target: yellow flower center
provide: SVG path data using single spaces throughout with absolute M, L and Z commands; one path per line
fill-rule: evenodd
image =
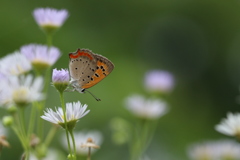
M 18 105 L 22 106 L 27 104 L 28 103 L 29 95 L 29 89 L 25 88 L 26 87 L 22 87 L 18 89 L 13 92 L 13 101 Z

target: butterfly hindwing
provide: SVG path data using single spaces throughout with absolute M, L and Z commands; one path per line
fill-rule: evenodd
M 80 86 L 84 85 L 91 80 L 91 78 L 93 75 L 95 71 L 97 64 L 96 59 L 95 59 L 93 54 L 90 50 L 84 49 L 78 49 L 76 53 L 70 53 L 69 56 L 70 60 L 69 64 L 70 74 L 72 79 L 77 80 Z
M 113 63 L 111 61 L 104 57 L 100 55 L 96 54 L 94 54 L 94 56 L 97 61 L 96 66 L 96 70 L 92 76 L 90 81 L 84 85 L 82 85 L 82 88 L 86 89 L 91 87 L 98 83 L 108 75 L 110 74 L 114 67 Z

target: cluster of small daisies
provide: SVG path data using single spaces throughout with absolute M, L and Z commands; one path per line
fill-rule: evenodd
M 227 118 L 222 119 L 220 123 L 215 126 L 215 130 L 219 132 L 228 136 L 232 136 L 236 138 L 236 141 L 230 140 L 229 140 L 207 141 L 203 143 L 201 143 L 195 144 L 190 147 L 188 151 L 189 158 L 193 160 L 239 160 L 240 158 L 240 146 L 239 142 L 240 138 L 240 113 L 236 113 L 234 114 L 229 112 L 228 114 L 227 112 Z
M 145 96 L 137 94 L 132 95 L 126 98 L 125 103 L 126 108 L 132 113 L 136 116 L 141 118 L 148 119 L 157 119 L 168 112 L 168 107 L 167 103 L 163 100 L 162 95 L 171 92 L 174 86 L 174 79 L 172 74 L 166 71 L 158 70 L 153 70 L 146 73 L 144 82 L 146 90 L 150 93 L 150 97 L 149 98 L 145 98 Z M 156 94 L 157 96 L 154 95 Z
M 31 70 L 35 67 L 37 72 L 40 70 L 45 70 L 51 67 L 57 60 L 60 56 L 60 52 L 57 48 L 53 47 L 48 48 L 48 47 L 44 45 L 32 44 L 21 47 L 20 51 L 15 52 L 4 57 L 0 59 L 0 73 L 1 77 L 0 90 L 0 105 L 8 107 L 14 105 L 19 106 L 26 105 L 32 102 L 36 101 L 40 101 L 45 98 L 42 92 L 44 84 L 43 85 L 43 80 L 42 76 L 36 76 L 35 79 L 33 74 L 29 74 Z
M 133 116 L 137 118 L 137 124 L 133 124 L 121 118 L 114 118 L 111 122 L 111 127 L 113 132 L 112 137 L 113 141 L 117 144 L 129 143 L 130 159 L 142 159 L 146 156 L 144 152 L 146 150 L 146 146 L 150 143 L 154 131 L 156 126 L 155 124 L 159 118 L 166 114 L 169 111 L 168 104 L 164 99 L 164 97 L 171 92 L 174 87 L 174 79 L 173 75 L 169 72 L 161 70 L 153 70 L 146 73 L 144 81 L 144 87 L 148 96 L 146 96 L 139 94 L 135 94 L 131 95 L 125 99 L 124 103 L 125 107 Z
M 48 150 L 47 148 L 52 138 L 54 137 L 53 132 L 59 126 L 66 130 L 66 134 L 64 140 L 63 147 L 68 146 L 68 152 L 70 152 L 68 159 L 76 160 L 76 154 L 85 154 L 90 152 L 85 150 L 88 148 L 99 148 L 102 142 L 102 134 L 96 131 L 84 132 L 72 132 L 77 122 L 83 117 L 88 114 L 87 105 L 80 102 L 64 103 L 64 98 L 61 97 L 62 107 L 55 107 L 55 110 L 50 108 L 45 109 L 44 105 L 47 98 L 47 87 L 50 83 L 48 77 L 49 72 L 53 66 L 61 56 L 60 50 L 56 47 L 52 46 L 52 37 L 54 32 L 61 27 L 68 17 L 68 13 L 65 9 L 59 10 L 48 8 L 39 8 L 34 10 L 33 15 L 38 25 L 44 32 L 47 38 L 47 45 L 37 44 L 30 44 L 20 47 L 19 50 L 5 56 L 0 59 L 0 77 L 1 81 L 0 86 L 0 106 L 8 111 L 9 116 L 4 116 L 3 120 L 3 124 L 8 127 L 11 127 L 18 137 L 22 144 L 24 151 L 22 158 L 27 160 L 40 159 L 59 159 L 56 150 Z M 31 110 L 38 112 L 37 114 L 44 113 L 41 118 L 54 124 L 51 131 L 49 131 L 48 137 L 43 138 L 41 134 L 43 128 L 38 129 L 33 127 L 41 127 L 42 125 L 33 125 L 34 120 L 33 119 L 29 119 L 29 126 L 25 127 L 25 118 L 24 116 L 25 108 L 31 105 Z M 53 69 L 52 76 L 52 83 L 62 96 L 70 81 L 70 78 L 68 70 L 62 69 L 61 70 Z M 6 131 L 0 123 L 0 153 L 3 146 L 4 147 L 9 147 L 10 145 L 6 140 Z M 38 135 L 33 134 L 35 129 L 39 131 Z M 73 141 L 69 141 L 69 135 L 70 133 Z M 30 153 L 30 149 L 36 149 L 35 151 Z M 30 118 L 35 118 L 35 117 L 30 115 Z M 78 145 L 76 149 L 74 144 Z M 68 144 L 71 144 L 70 149 Z M 74 154 L 74 148 L 76 151 Z M 38 120 L 41 123 L 43 122 Z
M 236 160 L 240 159 L 240 144 L 232 140 L 218 140 L 216 141 L 208 141 L 195 144 L 191 145 L 188 150 L 188 155 L 191 160 Z

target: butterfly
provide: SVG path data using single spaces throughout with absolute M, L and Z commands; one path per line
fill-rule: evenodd
M 100 55 L 94 53 L 90 50 L 86 49 L 78 49 L 77 51 L 73 53 L 69 53 L 69 68 L 71 79 L 70 84 L 73 88 L 73 90 L 75 90 L 81 93 L 84 93 L 89 88 L 97 84 L 98 83 L 111 73 L 114 68 L 114 64 L 109 60 L 107 58 Z M 97 101 L 100 101 L 100 99 L 95 97 L 92 93 L 88 91 Z

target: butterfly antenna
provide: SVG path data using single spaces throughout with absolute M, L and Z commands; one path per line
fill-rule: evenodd
M 93 94 L 89 91 L 88 90 L 84 90 L 86 91 L 93 96 L 96 100 L 96 101 L 100 101 L 102 100 L 98 98 Z

